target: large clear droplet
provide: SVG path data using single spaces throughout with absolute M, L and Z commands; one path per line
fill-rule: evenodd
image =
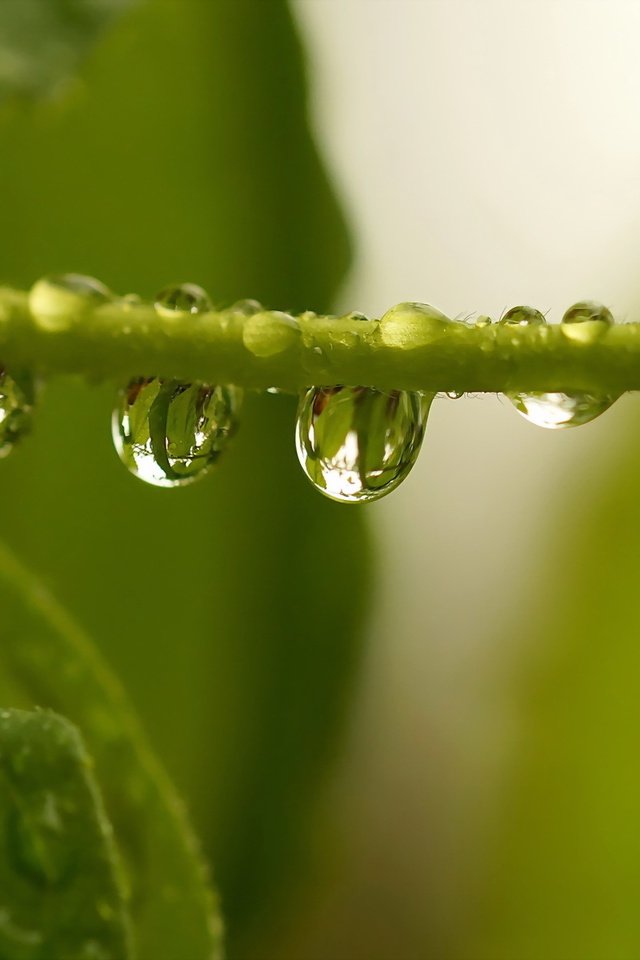
M 607 332 L 614 322 L 613 316 L 608 308 L 602 304 L 594 301 L 580 301 L 569 308 L 563 316 L 561 326 L 562 333 L 568 338 L 578 343 L 589 344 L 598 340 Z
M 519 413 L 533 424 L 548 429 L 562 429 L 582 425 L 593 420 L 610 407 L 617 397 L 611 396 L 598 396 L 582 392 L 569 394 L 560 392 L 531 393 L 527 392 L 510 393 L 505 394 Z M 544 316 L 534 308 L 519 306 L 511 309 L 502 319 L 502 323 L 519 326 L 540 325 L 546 322 Z M 578 316 L 567 322 L 579 323 Z
M 102 283 L 93 277 L 72 273 L 59 275 L 47 276 L 37 281 L 32 288 L 29 295 L 29 308 L 37 324 L 44 329 L 56 332 L 68 329 L 75 323 L 82 320 L 90 311 L 113 300 L 113 293 Z
M 339 502 L 364 502 L 378 499 L 396 488 L 409 473 L 419 454 L 432 395 L 401 391 L 384 392 L 364 387 L 313 387 L 301 396 L 296 427 L 296 446 L 299 460 L 308 478 L 321 493 Z
M 202 287 L 191 283 L 169 286 L 163 290 L 156 296 L 154 306 L 160 315 L 173 318 L 179 315 L 203 313 L 212 310 L 212 304 L 208 295 Z
M 0 458 L 7 456 L 11 451 L 18 440 L 31 430 L 35 389 L 33 378 L 27 374 L 10 376 L 7 372 L 0 368 Z
M 237 427 L 242 393 L 234 386 L 216 386 L 155 378 L 138 378 L 131 381 L 122 394 L 113 416 L 113 438 L 116 449 L 122 461 L 134 475 L 154 486 L 168 487 L 185 485 L 204 475 L 217 461 Z

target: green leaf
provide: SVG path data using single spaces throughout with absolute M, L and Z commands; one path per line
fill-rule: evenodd
M 0 103 L 11 95 L 38 95 L 55 92 L 57 87 L 72 75 L 78 63 L 104 31 L 134 0 L 5 0 L 0 5 Z
M 147 747 L 138 724 L 118 684 L 87 639 L 38 581 L 31 577 L 6 548 L 0 546 L 0 655 L 5 670 L 19 680 L 27 694 L 40 705 L 64 710 L 81 729 L 91 751 L 129 879 L 136 944 L 141 958 L 207 960 L 220 954 L 220 923 L 184 813 L 165 775 Z
M 183 490 L 153 490 L 127 474 L 111 447 L 109 421 L 118 383 L 95 388 L 76 382 L 54 381 L 43 394 L 32 435 L 0 469 L 2 502 L 21 504 L 3 515 L 3 535 L 30 567 L 45 574 L 60 600 L 83 623 L 123 680 L 154 744 L 189 803 L 197 829 L 215 866 L 231 934 L 230 953 L 248 952 L 251 939 L 265 955 L 267 931 L 294 880 L 311 872 L 307 858 L 309 818 L 323 778 L 339 747 L 342 724 L 361 655 L 361 628 L 369 581 L 370 558 L 362 512 L 330 503 L 312 491 L 297 462 L 293 443 L 295 399 L 248 396 L 239 431 L 210 478 Z M 326 310 L 349 261 L 345 227 L 308 131 L 303 60 L 289 12 L 282 1 L 148 0 L 123 17 L 85 66 L 81 82 L 64 100 L 10 116 L 0 128 L 0 183 L 3 188 L 3 221 L 12 226 L 0 235 L 1 278 L 25 286 L 44 273 L 72 270 L 96 275 L 117 291 L 151 295 L 175 280 L 201 283 L 218 304 L 252 296 L 273 307 Z
M 512 664 L 505 689 L 510 707 L 510 757 L 494 822 L 481 844 L 483 856 L 466 902 L 457 904 L 459 940 L 450 955 L 486 960 L 539 960 L 543 957 L 632 960 L 640 956 L 640 845 L 638 829 L 640 802 L 640 711 L 638 693 L 640 670 L 640 606 L 637 601 L 640 572 L 640 460 L 637 413 L 604 443 L 597 462 L 608 464 L 606 472 L 593 469 L 593 453 L 565 479 L 558 477 L 555 500 L 537 504 L 551 526 L 537 573 L 530 572 L 516 627 L 502 645 Z
M 0 891 L 0 956 L 5 960 L 41 960 L 47 956 L 72 960 L 124 960 L 132 956 L 129 919 L 125 905 L 124 882 L 112 834 L 91 769 L 91 762 L 77 731 L 68 721 L 50 712 L 29 712 L 0 709 Z

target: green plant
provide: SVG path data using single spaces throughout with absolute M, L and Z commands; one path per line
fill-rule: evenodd
M 0 357 L 20 386 L 25 369 L 49 381 L 40 400 L 33 436 L 2 464 L 3 534 L 8 546 L 0 551 L 0 702 L 11 707 L 0 716 L 3 899 L 0 905 L 0 954 L 8 960 L 56 960 L 63 957 L 198 960 L 221 953 L 221 920 L 201 862 L 211 861 L 221 891 L 230 957 L 268 956 L 283 909 L 311 857 L 306 842 L 316 794 L 337 751 L 337 736 L 361 657 L 360 634 L 371 583 L 369 543 L 361 511 L 336 510 L 300 482 L 291 437 L 295 415 L 290 396 L 266 397 L 258 392 L 272 386 L 291 394 L 316 384 L 328 406 L 336 383 L 388 393 L 480 392 L 551 393 L 594 398 L 599 412 L 624 390 L 637 388 L 637 325 L 604 325 L 588 316 L 577 327 L 453 322 L 418 304 L 396 306 L 379 320 L 301 311 L 327 311 L 350 254 L 344 226 L 307 132 L 301 57 L 284 3 L 110 2 L 22 1 L 0 5 L 0 127 L 4 230 L 0 243 L 4 286 L 0 291 Z M 119 469 L 106 428 L 118 390 L 147 374 L 178 382 L 233 383 L 248 388 L 242 428 L 211 484 L 195 485 L 177 496 L 142 487 Z M 575 852 L 550 883 L 541 853 L 516 830 L 507 831 L 495 885 L 478 884 L 477 939 L 465 929 L 449 955 L 473 955 L 478 942 L 527 946 L 527 921 L 518 912 L 532 889 L 561 893 L 562 882 L 589 889 Z M 150 306 L 154 292 L 174 276 L 198 278 L 224 304 L 250 295 L 287 312 L 236 308 L 168 318 Z M 90 312 L 72 296 L 60 310 L 48 281 L 26 294 L 34 279 L 71 270 L 101 277 L 118 291 L 137 290 L 143 299 L 107 301 Z M 598 696 L 599 637 L 594 609 L 604 580 L 589 563 L 588 538 L 575 592 L 591 585 L 579 628 L 593 643 L 579 698 Z M 123 678 L 153 746 L 187 800 L 205 855 L 200 857 L 180 803 L 106 662 Z M 535 773 L 524 767 L 514 791 L 522 823 L 538 825 Z M 616 615 L 618 590 L 633 596 L 633 579 L 607 575 L 608 616 Z M 556 669 L 562 696 L 547 708 L 553 725 L 572 665 L 566 657 Z M 521 924 L 511 938 L 499 927 L 504 896 Z M 510 881 L 521 850 L 536 869 L 518 886 Z M 554 938 L 535 917 L 537 960 Z M 598 917 L 580 925 L 585 956 Z M 378 417 L 387 408 L 364 397 L 359 410 Z M 634 938 L 624 927 L 619 940 L 632 957 Z M 595 533 L 595 554 L 607 554 L 606 538 Z M 558 647 L 570 632 L 559 628 L 548 635 Z M 636 498 L 628 491 L 624 502 L 632 516 Z M 631 630 L 627 674 L 634 675 Z M 536 687 L 530 713 L 541 710 Z M 631 526 L 624 551 L 634 550 Z

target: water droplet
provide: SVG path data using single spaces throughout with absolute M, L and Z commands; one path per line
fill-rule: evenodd
M 516 409 L 524 418 L 537 425 L 549 429 L 563 429 L 584 424 L 593 420 L 610 407 L 616 398 L 611 396 L 598 396 L 581 392 L 569 394 L 558 392 L 533 393 L 521 392 L 505 394 Z M 501 321 L 521 326 L 546 324 L 545 317 L 532 307 L 514 307 Z M 509 314 L 514 315 L 509 319 Z
M 491 318 L 488 316 L 480 316 L 476 318 L 474 326 L 479 329 L 491 326 L 492 322 Z
M 464 392 L 452 391 L 446 391 L 446 395 L 449 399 L 456 400 L 461 398 L 464 396 Z
M 300 337 L 300 330 L 297 320 L 292 316 L 286 313 L 278 311 L 270 311 L 251 314 L 243 323 L 242 333 L 244 346 L 255 356 L 262 358 L 271 357 L 283 352 L 296 344 Z
M 113 414 L 113 438 L 116 449 L 122 461 L 134 475 L 151 484 L 164 487 L 183 486 L 204 475 L 216 462 L 237 428 L 242 392 L 234 386 L 215 386 L 197 382 L 191 383 L 155 378 L 135 378 L 123 392 Z
M 524 327 L 527 326 L 540 326 L 546 324 L 545 316 L 538 310 L 529 306 L 515 306 L 510 309 L 504 314 L 499 322 L 503 325 Z
M 299 460 L 307 476 L 317 489 L 330 498 L 342 502 L 365 502 L 380 498 L 398 486 L 410 471 L 419 453 L 432 396 L 402 391 L 386 393 L 371 388 L 337 386 L 311 388 L 301 396 L 296 427 L 296 446 Z
M 29 293 L 29 308 L 37 324 L 42 328 L 56 332 L 66 330 L 78 321 L 82 321 L 86 315 L 94 309 L 107 303 L 113 299 L 113 293 L 102 283 L 93 277 L 71 273 L 45 277 L 36 282 Z
M 196 314 L 210 311 L 212 307 L 211 301 L 205 290 L 196 284 L 186 283 L 167 287 L 156 296 L 154 305 L 157 312 L 162 316 L 173 318 L 180 315 L 189 314 Z
M 128 311 L 138 306 L 142 305 L 142 298 L 138 294 L 130 293 L 120 298 L 119 302 L 123 309 Z
M 436 308 L 428 304 L 408 302 L 396 305 L 384 314 L 380 321 L 380 335 L 385 345 L 407 349 L 423 346 L 445 333 L 453 326 L 450 320 Z
M 508 398 L 523 417 L 536 425 L 549 429 L 561 429 L 581 425 L 592 421 L 610 407 L 616 398 L 609 396 L 600 397 L 585 393 L 568 394 L 562 393 L 540 393 L 530 394 L 521 393 L 517 394 L 507 394 Z
M 260 302 L 254 299 L 244 299 L 236 302 L 229 308 L 234 312 L 240 313 L 246 316 L 252 316 L 253 314 L 263 312 L 265 308 L 263 306 Z
M 368 321 L 371 319 L 367 315 L 359 311 L 352 311 L 346 315 L 346 319 L 358 321 Z
M 588 344 L 594 342 L 602 337 L 614 323 L 614 319 L 610 311 L 606 306 L 594 301 L 581 301 L 570 307 L 563 316 L 561 326 L 562 333 L 571 340 L 579 343 Z
M 33 378 L 26 374 L 19 374 L 10 375 L 0 368 L 0 458 L 7 456 L 11 451 L 18 440 L 30 431 L 32 423 L 33 408 L 35 391 L 35 384 Z

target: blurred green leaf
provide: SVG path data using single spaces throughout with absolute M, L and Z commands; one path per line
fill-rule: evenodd
M 92 774 L 90 760 L 74 726 L 53 713 L 0 710 L 0 820 L 4 826 L 0 838 L 0 887 L 3 896 L 0 911 L 0 954 L 4 960 L 38 960 L 45 957 L 124 960 L 132 955 L 122 876 L 108 821 Z
M 599 482 L 587 462 L 559 487 L 543 566 L 527 583 L 529 602 L 503 647 L 517 665 L 509 674 L 506 688 L 512 713 L 511 758 L 491 832 L 482 841 L 482 859 L 466 905 L 457 904 L 460 918 L 469 909 L 468 922 L 461 921 L 451 955 L 486 960 L 539 960 L 545 956 L 581 960 L 635 960 L 640 954 L 640 834 L 637 823 L 640 806 L 640 701 L 637 694 L 640 675 L 640 606 L 636 600 L 640 570 L 640 457 L 636 440 L 639 422 L 632 416 L 617 454 L 612 440 L 607 455 L 612 464 Z
M 187 798 L 215 866 L 236 955 L 259 941 L 264 954 L 265 921 L 277 923 L 275 909 L 305 858 L 305 821 L 333 754 L 360 655 L 360 628 L 368 583 L 369 557 L 361 513 L 323 501 L 309 486 L 297 464 L 293 441 L 295 402 L 285 397 L 248 397 L 240 431 L 212 477 L 185 490 L 153 490 L 127 475 L 110 446 L 109 419 L 117 383 L 93 389 L 78 382 L 55 381 L 45 391 L 31 439 L 1 466 L 0 489 L 4 503 L 21 503 L 4 518 L 5 537 L 34 568 L 45 573 L 62 601 L 97 639 L 129 689 L 152 739 Z M 173 281 L 202 283 L 219 303 L 251 295 L 274 307 L 325 310 L 349 260 L 345 229 L 307 129 L 303 60 L 287 8 L 281 0 L 150 0 L 121 19 L 64 100 L 13 112 L 0 127 L 0 183 L 3 189 L 2 279 L 25 285 L 44 273 L 71 270 L 97 275 L 115 289 L 150 295 Z
M 79 62 L 103 32 L 134 0 L 4 0 L 0 5 L 0 102 L 11 95 L 38 95 L 55 92 L 59 84 L 69 78 Z
M 16 677 L 36 703 L 64 710 L 81 729 L 88 743 L 129 877 L 136 942 L 141 958 L 211 960 L 220 950 L 220 923 L 189 828 L 174 792 L 150 751 L 120 687 L 85 636 L 47 592 L 5 548 L 0 548 L 0 656 L 4 671 Z

